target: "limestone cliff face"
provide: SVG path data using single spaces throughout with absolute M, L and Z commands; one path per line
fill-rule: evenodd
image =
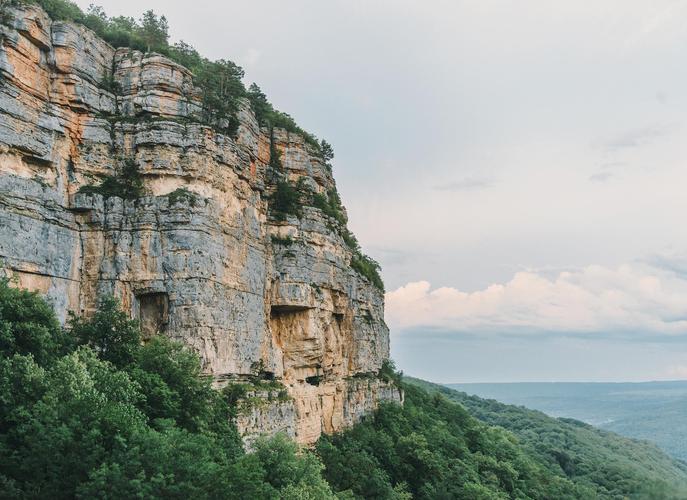
M 327 217 L 317 208 L 305 207 L 301 217 L 278 222 L 269 217 L 267 197 L 274 189 L 274 174 L 269 168 L 271 140 L 282 155 L 282 176 L 295 181 L 302 178 L 314 191 L 324 193 L 335 185 L 329 169 L 300 136 L 277 129 L 272 134 L 260 129 L 247 102 L 242 106 L 237 137 L 226 136 L 192 119 L 200 107 L 190 71 L 161 56 L 111 47 L 81 25 L 51 21 L 41 9 L 30 7 L 14 10 L 14 20 L 0 30 L 0 258 L 22 286 L 45 293 L 63 321 L 69 310 L 89 315 L 101 297 L 113 293 L 149 334 L 159 332 L 186 343 L 199 353 L 205 370 L 222 385 L 259 371 L 284 383 L 290 397 L 265 400 L 239 417 L 239 425 L 249 441 L 256 433 L 283 430 L 305 444 L 355 422 L 383 400 L 401 400 L 398 390 L 374 376 L 390 353 L 388 330 L 383 321 L 383 294 L 350 267 L 351 253 Z M 78 192 L 83 186 L 93 185 L 122 168 L 122 164 L 134 164 L 142 174 L 146 195 L 133 200 Z

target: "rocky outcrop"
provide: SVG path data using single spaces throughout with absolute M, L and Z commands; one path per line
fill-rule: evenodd
M 335 187 L 330 170 L 301 136 L 277 129 L 272 134 L 260 129 L 247 102 L 242 105 L 236 137 L 227 136 L 195 120 L 200 106 L 190 71 L 161 56 L 111 47 L 83 26 L 52 21 L 36 6 L 13 10 L 13 20 L 0 30 L 0 258 L 21 286 L 45 293 L 63 321 L 69 311 L 90 315 L 103 295 L 114 294 L 150 335 L 160 332 L 189 345 L 199 353 L 205 371 L 223 385 L 258 373 L 283 383 L 291 399 L 269 399 L 248 417 L 241 417 L 238 422 L 248 441 L 261 432 L 284 430 L 304 444 L 356 422 L 383 400 L 401 400 L 399 391 L 374 376 L 389 355 L 389 332 L 383 320 L 383 293 L 350 267 L 351 252 L 335 229 L 335 223 L 317 208 L 305 207 L 301 216 L 279 221 L 269 216 L 268 198 L 278 177 L 302 182 L 319 194 Z M 139 170 L 146 193 L 130 199 L 83 190 L 121 171 L 126 164 Z M 281 154 L 282 167 L 278 173 L 269 168 L 271 143 Z

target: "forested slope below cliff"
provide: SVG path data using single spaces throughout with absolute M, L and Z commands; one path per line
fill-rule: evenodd
M 576 484 L 592 488 L 598 496 L 613 498 L 622 498 L 626 496 L 644 498 L 687 498 L 687 464 L 668 456 L 652 443 L 626 438 L 572 419 L 550 417 L 539 411 L 505 404 L 492 400 L 487 400 L 422 380 L 406 377 L 407 383 L 460 404 L 473 416 L 491 426 L 498 426 L 511 432 L 517 437 L 520 447 L 553 474 L 570 480 Z

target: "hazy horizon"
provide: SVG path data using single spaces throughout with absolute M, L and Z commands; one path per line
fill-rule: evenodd
M 354 231 L 366 252 L 381 262 L 387 289 L 387 319 L 392 331 L 392 353 L 400 369 L 433 380 L 634 380 L 687 378 L 687 231 L 681 230 L 680 214 L 687 213 L 684 160 L 687 156 L 687 68 L 681 63 L 687 57 L 687 4 L 671 1 L 608 0 L 603 2 L 487 1 L 314 1 L 233 3 L 161 1 L 105 0 L 97 3 L 110 15 L 141 16 L 143 8 L 167 15 L 172 41 L 184 39 L 210 58 L 230 58 L 245 68 L 247 84 L 256 80 L 276 107 L 292 115 L 302 127 L 334 144 L 334 173 Z M 86 9 L 91 0 L 76 2 Z
M 430 381 L 432 382 L 450 386 L 453 385 L 493 385 L 516 384 L 638 384 L 659 384 L 682 383 L 687 383 L 687 379 L 676 379 L 674 380 L 645 380 L 629 381 L 625 380 L 613 381 L 583 380 L 570 381 L 546 380 L 535 381 L 529 380 L 507 381 L 483 382 L 472 382 L 450 381 Z M 413 374 L 406 374 L 409 376 L 415 378 Z

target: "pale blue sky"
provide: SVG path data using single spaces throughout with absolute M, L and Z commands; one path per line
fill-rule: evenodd
M 687 378 L 687 315 L 686 250 L 687 106 L 687 3 L 667 0 L 524 1 L 276 0 L 209 2 L 105 0 L 100 3 L 110 15 L 138 15 L 148 7 L 168 16 L 173 39 L 184 39 L 210 58 L 229 58 L 245 67 L 247 84 L 256 80 L 277 107 L 291 114 L 305 128 L 333 143 L 336 152 L 335 175 L 355 232 L 367 252 L 382 263 L 387 288 L 394 357 L 407 372 L 439 381 L 616 380 Z

